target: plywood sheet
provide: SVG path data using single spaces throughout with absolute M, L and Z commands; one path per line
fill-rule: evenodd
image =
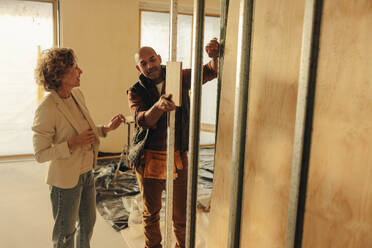
M 247 137 L 246 156 L 244 182 L 241 239 L 241 247 L 258 247 L 262 248 L 285 247 L 285 237 L 288 207 L 291 166 L 292 156 L 298 80 L 302 37 L 302 31 L 304 12 L 304 1 L 292 0 L 261 0 L 255 2 L 251 70 L 251 80 Z
M 224 57 L 224 63 L 221 90 L 219 121 L 217 136 L 213 187 L 211 203 L 210 222 L 208 231 L 207 246 L 211 248 L 220 247 L 227 247 L 228 222 L 229 214 L 229 200 L 230 188 L 231 166 L 232 143 L 234 110 L 236 75 L 236 65 L 238 29 L 238 24 L 239 0 L 230 0 Z
M 371 31 L 372 23 L 372 1 L 364 0 L 347 1 L 343 0 L 329 0 L 324 3 L 321 31 L 317 86 L 315 98 L 313 132 L 309 170 L 309 176 L 303 239 L 303 247 L 348 247 L 359 248 L 372 247 L 372 108 L 372 35 Z
M 241 247 L 284 247 L 289 190 L 293 139 L 301 43 L 304 2 L 295 0 L 288 1 L 280 0 L 255 1 L 252 51 L 251 72 L 251 82 L 249 100 L 249 112 L 247 129 L 246 156 L 243 199 L 241 239 Z M 208 241 L 208 247 L 226 247 L 228 231 L 229 197 L 231 170 L 232 122 L 233 118 L 235 82 L 237 34 L 239 10 L 239 1 L 230 1 L 227 35 L 221 97 L 220 121 L 217 140 L 214 184 L 211 209 L 211 237 Z

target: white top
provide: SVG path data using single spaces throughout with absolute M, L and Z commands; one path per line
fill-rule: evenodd
M 161 95 L 162 88 L 164 83 L 164 81 L 161 82 L 157 84 L 156 85 L 159 95 Z

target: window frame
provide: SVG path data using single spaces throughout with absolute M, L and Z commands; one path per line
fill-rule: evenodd
M 147 8 L 139 8 L 139 35 L 138 44 L 138 48 L 140 48 L 141 44 L 141 35 L 142 29 L 141 31 L 142 17 L 141 19 L 143 10 L 145 12 L 146 12 L 165 13 L 170 14 L 170 11 L 164 10 L 159 10 Z M 180 11 L 182 12 L 177 12 L 177 15 L 186 15 L 193 16 L 193 13 L 188 12 L 184 12 Z M 220 14 L 216 14 L 208 13 L 204 15 L 210 17 L 220 17 Z M 194 19 L 192 17 L 192 25 L 191 34 L 193 34 L 194 27 L 193 23 Z M 191 37 L 191 44 L 193 39 Z M 191 45 L 191 50 L 192 48 L 192 43 Z

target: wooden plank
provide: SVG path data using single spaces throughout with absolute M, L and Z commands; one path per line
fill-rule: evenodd
M 131 115 L 127 115 L 129 116 L 125 116 L 126 122 L 127 123 L 134 123 L 134 117 Z
M 304 1 L 293 0 L 289 1 L 262 0 L 255 2 L 251 74 L 252 78 L 250 94 L 246 157 L 246 167 L 244 193 L 243 198 L 241 247 L 284 247 L 287 215 L 294 127 L 297 93 L 297 87 L 304 8 Z M 227 247 L 227 231 L 231 168 L 232 126 L 235 90 L 236 56 L 239 0 L 230 1 L 221 94 L 221 106 L 216 147 L 215 169 L 210 218 L 210 234 L 207 242 L 208 247 Z
M 292 0 L 262 0 L 255 2 L 254 25 L 252 55 L 251 82 L 249 105 L 246 157 L 246 163 L 242 218 L 241 247 L 258 247 L 262 248 L 285 247 L 285 238 L 288 208 L 291 165 L 298 83 L 304 11 L 304 1 Z
M 212 148 L 216 146 L 213 144 L 203 144 L 198 147 L 203 148 Z
M 365 0 L 348 1 L 344 0 L 330 0 L 324 2 L 320 42 L 319 63 L 314 112 L 313 133 L 309 171 L 309 175 L 302 247 L 348 247 L 359 248 L 372 247 L 372 139 L 372 72 L 371 68 L 372 42 L 372 2 Z
M 181 106 L 182 102 L 182 96 L 181 98 L 182 90 L 181 84 L 182 82 L 182 62 L 178 62 L 168 61 L 166 67 L 166 93 L 168 94 L 172 94 L 172 99 L 176 106 Z
M 214 124 L 202 123 L 201 124 L 200 131 L 207 132 L 209 132 L 214 133 L 216 129 L 216 128 Z
M 113 159 L 120 158 L 120 154 L 118 155 L 109 156 L 97 157 L 97 161 L 98 160 Z
M 34 155 L 32 154 L 20 154 L 18 155 L 14 155 L 0 156 L 0 163 L 6 163 L 14 161 L 19 161 L 30 160 L 34 160 Z
M 213 188 L 211 200 L 211 207 L 209 231 L 207 241 L 207 247 L 211 248 L 220 247 L 227 247 L 229 208 L 230 180 L 231 175 L 233 126 L 234 112 L 236 68 L 237 46 L 236 42 L 238 39 L 239 0 L 230 0 L 224 57 L 224 64 L 222 76 L 220 103 L 219 118 L 216 147 Z

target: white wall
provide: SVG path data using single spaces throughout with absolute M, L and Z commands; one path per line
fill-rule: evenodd
M 137 73 L 134 62 L 133 55 L 138 48 L 139 30 L 139 12 L 137 0 L 61 0 L 61 45 L 65 47 L 70 47 L 74 49 L 78 57 L 78 62 L 83 71 L 81 78 L 81 88 L 85 95 L 89 110 L 96 124 L 103 124 L 109 121 L 112 116 L 118 113 L 129 115 L 129 110 L 127 100 L 126 89 L 137 80 Z M 108 137 L 101 140 L 101 145 L 100 150 L 106 152 L 120 152 L 125 144 L 126 138 L 126 128 L 123 126 L 116 131 L 110 133 Z

